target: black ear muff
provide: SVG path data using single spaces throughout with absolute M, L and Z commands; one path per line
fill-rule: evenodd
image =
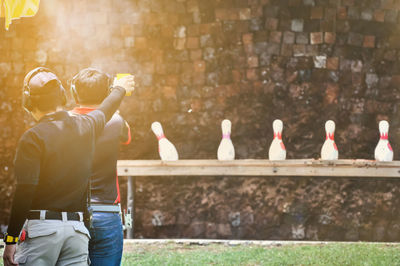
M 80 100 L 79 102 L 79 97 L 77 91 L 76 92 L 75 82 L 79 74 L 79 73 L 77 74 L 72 78 L 70 88 L 70 92 L 72 95 L 74 99 L 76 104 L 79 104 Z
M 31 112 L 32 110 L 32 105 L 31 101 L 30 94 L 29 90 L 24 90 L 23 92 L 22 99 L 22 103 L 23 107 L 27 112 Z
M 79 98 L 74 84 L 71 84 L 70 91 L 77 105 L 78 103 L 79 105 Z
M 65 106 L 67 104 L 67 100 L 66 91 L 62 85 L 60 81 L 59 87 L 60 85 L 60 91 L 62 99 L 61 99 L 62 101 L 61 102 L 62 106 Z

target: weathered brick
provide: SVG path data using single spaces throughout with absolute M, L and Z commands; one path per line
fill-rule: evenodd
M 378 84 L 379 80 L 379 78 L 377 74 L 373 73 L 367 73 L 365 78 L 365 82 L 368 88 L 372 88 L 376 86 Z
M 281 49 L 281 55 L 287 57 L 293 56 L 292 55 L 293 49 L 293 45 L 291 44 L 284 44 L 286 43 L 282 44 Z
M 336 20 L 322 20 L 320 26 L 321 26 L 320 29 L 322 32 L 331 32 L 336 31 L 336 29 L 337 25 Z
M 293 45 L 293 55 L 296 56 L 304 56 L 306 52 L 306 45 L 302 44 L 295 44 L 297 45 Z
M 258 59 L 258 57 L 256 56 L 249 56 L 247 59 L 247 65 L 252 68 L 255 68 L 259 66 Z
M 394 8 L 394 0 L 382 0 L 381 3 L 381 7 L 384 9 L 390 9 Z
M 385 16 L 385 11 L 380 9 L 381 10 L 375 10 L 374 13 L 374 20 L 378 22 L 384 22 Z
M 304 21 L 301 19 L 295 19 L 291 21 L 291 30 L 295 32 L 302 32 L 304 27 Z
M 315 68 L 326 68 L 326 64 L 327 58 L 325 55 L 318 55 L 320 56 L 315 56 L 313 57 L 314 65 Z
M 325 43 L 332 44 L 334 44 L 336 40 L 336 33 L 332 32 L 325 32 L 324 35 L 324 39 Z
M 373 11 L 370 9 L 366 9 L 368 10 L 363 10 L 361 13 L 361 18 L 362 20 L 371 21 L 373 18 Z
M 254 53 L 258 55 L 262 53 L 267 50 L 268 44 L 268 43 L 264 41 L 262 42 L 258 42 L 254 44 L 254 50 L 253 48 Z
M 302 2 L 302 0 L 289 0 L 288 5 L 291 6 L 300 6 Z
M 318 45 L 307 45 L 305 46 L 306 50 L 306 56 L 316 56 L 320 54 L 319 52 L 319 48 Z
M 255 53 L 254 44 L 248 44 L 243 46 L 244 50 L 247 55 L 252 54 L 254 54 Z
M 132 36 L 134 31 L 134 26 L 129 24 L 125 24 L 120 26 L 120 32 L 123 37 Z
M 125 47 L 132 48 L 130 47 L 134 47 L 134 37 L 130 36 L 131 37 L 125 37 L 124 42 Z
M 275 43 L 270 43 L 267 48 L 266 53 L 268 55 L 279 55 L 280 51 L 280 47 L 279 44 Z
M 189 25 L 187 28 L 187 35 L 190 36 L 199 36 L 200 34 L 200 29 L 199 25 L 193 24 L 194 25 Z
M 332 8 L 326 7 L 324 13 L 325 14 L 324 18 L 328 20 L 332 20 L 336 19 L 336 8 Z
M 186 38 L 175 38 L 173 44 L 175 49 L 177 50 L 181 50 L 185 49 L 186 45 Z
M 270 41 L 276 43 L 281 43 L 282 36 L 282 32 L 274 31 L 270 33 Z
M 311 9 L 311 14 L 310 18 L 313 19 L 322 19 L 324 14 L 324 10 L 323 7 L 314 7 L 312 8 Z
M 337 99 L 339 95 L 340 89 L 338 84 L 329 82 L 325 91 L 324 103 L 327 104 L 335 104 L 337 103 Z
M 202 51 L 201 49 L 197 49 L 195 50 L 191 50 L 190 53 L 190 59 L 193 61 L 200 60 L 202 57 Z
M 339 7 L 337 13 L 337 18 L 341 20 L 343 20 L 347 18 L 347 11 L 346 7 Z
M 258 31 L 254 33 L 253 43 L 254 42 L 263 42 L 268 40 L 269 32 L 267 31 Z
M 253 68 L 254 69 L 247 69 L 246 72 L 246 76 L 248 80 L 250 80 L 254 81 L 259 79 L 258 70 Z
M 242 35 L 242 40 L 244 45 L 252 44 L 253 42 L 253 34 L 251 33 L 247 33 Z
M 205 83 L 205 77 L 204 72 L 198 72 L 200 73 L 195 73 L 197 74 L 193 76 L 193 85 L 204 85 Z
M 168 75 L 165 80 L 165 84 L 170 86 L 177 87 L 179 83 L 179 79 L 178 75 Z
M 320 20 L 306 20 L 304 23 L 304 32 L 313 32 L 320 31 Z
M 205 72 L 206 68 L 206 64 L 205 61 L 199 60 L 197 61 L 195 61 L 194 64 L 194 71 L 197 72 Z
M 218 20 L 216 21 L 223 20 L 228 20 L 229 18 L 229 14 L 227 9 L 223 8 L 219 9 L 216 9 L 215 12 L 215 18 Z
M 328 59 L 327 57 L 326 67 L 327 69 L 332 70 L 337 70 L 339 67 L 339 58 L 337 57 L 329 57 Z
M 348 41 L 347 41 L 349 45 L 358 46 L 362 46 L 364 38 L 362 34 L 350 32 L 348 36 Z
M 349 7 L 348 10 L 348 18 L 351 19 L 356 20 L 360 19 L 360 12 L 359 8 L 355 7 Z
M 309 40 L 309 38 L 308 33 L 296 33 L 296 44 L 308 44 Z
M 263 17 L 263 7 L 261 6 L 255 6 L 251 7 L 251 17 L 255 18 L 259 18 Z
M 242 8 L 244 9 L 240 9 L 239 12 L 239 19 L 242 20 L 247 20 L 251 19 L 251 9 L 249 8 Z
M 385 10 L 385 19 L 384 17 L 385 22 L 394 23 L 398 22 L 397 21 L 397 17 L 398 13 L 397 10 Z
M 147 39 L 144 37 L 137 37 L 135 40 L 135 48 L 142 49 L 147 48 Z
M 265 24 L 265 29 L 272 31 L 276 31 L 278 27 L 278 21 L 279 23 L 278 19 L 274 18 L 267 18 Z
M 363 67 L 363 64 L 361 60 L 352 60 L 351 63 L 351 71 L 354 72 L 361 72 Z
M 375 46 L 375 36 L 371 35 L 366 35 L 368 36 L 364 36 L 364 38 L 363 47 L 370 48 L 374 48 Z
M 353 6 L 355 1 L 356 0 L 343 0 L 343 3 L 341 3 L 345 6 Z
M 315 0 L 303 0 L 303 4 L 306 6 L 315 6 Z
M 199 47 L 199 38 L 197 37 L 188 37 L 186 43 L 186 47 L 189 49 L 198 49 Z
M 314 32 L 310 33 L 310 40 L 311 44 L 315 45 L 316 44 L 322 44 L 323 42 L 323 33 L 321 32 Z
M 288 44 L 293 44 L 295 40 L 295 34 L 294 32 L 286 31 L 285 33 L 284 31 L 283 38 L 283 43 Z

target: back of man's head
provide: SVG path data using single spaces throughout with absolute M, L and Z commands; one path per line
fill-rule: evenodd
M 65 91 L 59 79 L 50 69 L 39 67 L 31 71 L 25 76 L 23 90 L 23 104 L 24 108 L 31 112 L 37 109 L 42 112 L 49 112 L 57 110 L 57 108 L 66 104 L 66 98 Z
M 110 77 L 105 73 L 97 69 L 91 68 L 87 68 L 80 71 L 73 79 L 71 85 L 71 92 L 77 104 L 84 105 L 97 105 L 102 103 L 109 93 L 110 89 Z

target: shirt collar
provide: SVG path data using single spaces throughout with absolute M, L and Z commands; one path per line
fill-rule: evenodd
M 38 123 L 52 121 L 66 119 L 64 118 L 69 117 L 68 112 L 64 111 L 58 111 L 56 112 L 50 113 L 43 116 L 38 122 Z
M 93 108 L 87 107 L 75 107 L 72 111 L 73 113 L 82 114 L 86 114 L 97 109 Z

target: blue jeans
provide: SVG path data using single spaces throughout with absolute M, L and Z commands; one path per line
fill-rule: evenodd
M 90 231 L 91 238 L 89 242 L 89 256 L 91 261 L 91 265 L 98 266 L 118 266 L 121 264 L 121 260 L 123 248 L 123 232 L 121 219 L 118 213 L 94 212 L 93 215 L 93 227 Z

